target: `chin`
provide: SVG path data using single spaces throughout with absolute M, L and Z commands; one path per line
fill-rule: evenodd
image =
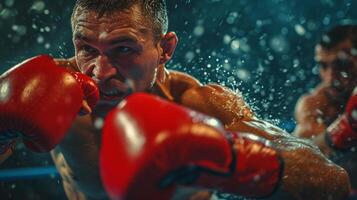
M 107 106 L 105 107 L 109 106 L 114 107 L 118 105 L 125 97 L 126 96 L 121 96 L 123 97 L 119 97 L 114 99 L 107 100 L 109 99 L 103 99 L 101 98 L 98 103 L 97 105 L 100 106 Z
M 117 106 L 112 106 L 104 105 L 106 106 L 102 105 L 100 105 L 96 107 L 93 111 L 93 115 L 97 117 L 105 118 L 110 111 L 116 107 Z
M 105 117 L 108 113 L 118 105 L 125 97 L 124 96 L 122 97 L 110 100 L 101 98 L 100 99 L 95 107 L 94 111 L 93 109 L 93 114 L 101 117 Z

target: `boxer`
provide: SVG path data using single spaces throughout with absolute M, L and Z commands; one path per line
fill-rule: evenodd
M 76 0 L 71 20 L 73 33 L 73 42 L 75 50 L 75 57 L 65 60 L 57 60 L 57 64 L 64 65 L 69 69 L 80 72 L 91 77 L 99 87 L 100 98 L 90 115 L 79 116 L 74 120 L 70 129 L 62 141 L 51 153 L 55 163 L 62 177 L 64 188 L 69 199 L 109 199 L 108 195 L 103 186 L 99 169 L 99 153 L 103 122 L 109 111 L 113 109 L 131 93 L 144 92 L 152 94 L 172 102 L 218 119 L 225 131 L 244 132 L 252 134 L 270 142 L 279 153 L 284 163 L 284 169 L 276 191 L 269 194 L 268 198 L 283 199 L 344 199 L 350 190 L 349 180 L 345 170 L 327 160 L 312 143 L 292 136 L 270 124 L 256 118 L 241 96 L 224 87 L 215 84 L 203 85 L 193 77 L 185 73 L 166 70 L 165 65 L 172 57 L 178 41 L 176 34 L 167 30 L 168 24 L 165 0 Z M 210 192 L 203 191 L 199 194 L 206 194 L 206 198 L 210 197 Z M 157 120 L 157 127 L 164 126 L 163 122 Z M 119 170 L 114 176 L 127 173 Z M 260 197 L 259 193 L 250 195 Z
M 315 58 L 319 66 L 321 81 L 316 88 L 309 93 L 302 96 L 298 101 L 295 111 L 297 126 L 293 133 L 297 136 L 312 139 L 328 157 L 346 169 L 349 173 L 353 189 L 357 189 L 357 155 L 353 149 L 357 147 L 355 138 L 356 130 L 356 95 L 353 91 L 357 84 L 357 59 L 356 54 L 357 42 L 357 26 L 353 24 L 348 24 L 344 25 L 339 25 L 334 27 L 322 36 L 320 42 L 316 45 Z

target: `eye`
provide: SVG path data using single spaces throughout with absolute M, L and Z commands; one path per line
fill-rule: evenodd
M 328 63 L 320 61 L 318 63 L 317 61 L 317 65 L 323 69 L 326 69 L 328 67 Z
M 121 46 L 117 47 L 113 50 L 117 53 L 120 53 L 125 54 L 130 53 L 134 51 L 131 47 L 124 46 Z
M 92 54 L 97 52 L 98 51 L 94 48 L 88 45 L 84 45 L 80 47 L 80 50 L 86 52 L 84 53 Z
M 333 65 L 336 67 L 343 68 L 341 69 L 346 69 L 353 68 L 354 64 L 353 66 L 353 61 L 348 59 L 337 59 L 333 61 Z

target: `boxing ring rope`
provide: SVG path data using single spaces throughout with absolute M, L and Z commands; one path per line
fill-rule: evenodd
M 49 166 L 47 167 L 31 167 L 23 168 L 5 169 L 1 169 L 0 172 L 0 182 L 21 180 L 25 180 L 54 177 L 58 177 L 59 175 L 58 171 L 57 170 L 54 166 Z
M 23 168 L 5 169 L 1 169 L 0 172 L 0 182 L 12 181 L 23 180 L 28 180 L 53 177 L 58 177 L 60 176 L 55 166 L 48 166 L 44 167 L 31 167 Z M 283 121 L 278 124 L 279 127 L 287 131 L 287 132 L 291 132 L 294 130 L 295 126 L 295 121 L 289 120 L 285 121 Z

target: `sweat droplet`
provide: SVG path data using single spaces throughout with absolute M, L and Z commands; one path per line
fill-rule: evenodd
M 353 110 L 351 114 L 352 119 L 357 121 L 357 108 Z
M 104 121 L 103 118 L 99 118 L 95 119 L 94 123 L 94 127 L 99 130 L 102 129 L 103 125 L 104 125 Z

